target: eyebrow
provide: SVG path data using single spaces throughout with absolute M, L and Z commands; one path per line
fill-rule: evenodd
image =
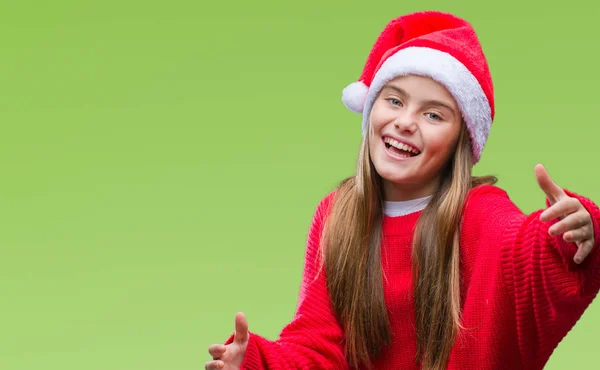
M 456 112 L 451 106 L 444 102 L 437 100 L 425 100 L 427 101 L 423 101 L 424 105 L 434 105 L 443 107 L 449 110 L 454 114 L 456 115 Z M 409 94 L 408 94 L 402 89 L 396 86 L 390 84 L 386 85 L 385 85 L 383 89 L 391 89 L 396 91 L 401 95 L 406 96 L 404 97 L 409 97 Z

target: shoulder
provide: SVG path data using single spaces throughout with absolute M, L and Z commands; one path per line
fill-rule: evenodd
M 338 198 L 343 202 L 345 202 L 351 194 L 354 188 L 354 177 L 348 177 L 342 181 L 334 188 L 330 190 L 322 197 L 318 203 L 316 213 L 323 217 L 327 217 L 331 212 L 332 208 L 334 204 Z
M 508 198 L 507 192 L 503 189 L 495 185 L 489 185 L 483 184 L 485 185 L 479 185 L 472 188 L 469 192 L 467 196 L 467 200 L 479 200 L 487 198 L 503 197 Z
M 506 220 L 523 213 L 510 198 L 509 194 L 503 189 L 494 185 L 480 185 L 471 189 L 467 195 L 463 210 L 463 217 L 470 222 L 483 222 L 484 224 L 493 223 L 492 220 Z
M 482 248 L 487 251 L 492 250 L 499 250 L 501 244 L 503 239 L 504 232 L 511 226 L 513 222 L 517 222 L 522 219 L 523 215 L 516 205 L 511 201 L 507 192 L 503 189 L 494 185 L 478 185 L 470 190 L 466 199 L 461 217 L 461 242 L 464 243 L 465 253 L 476 253 Z M 484 254 L 489 257 L 495 254 Z
M 495 185 L 489 185 L 479 185 L 470 189 L 465 200 L 465 210 L 474 208 L 479 209 L 479 208 L 496 207 L 502 204 L 508 203 L 512 203 L 508 194 L 505 190 Z
M 338 191 L 337 187 L 336 189 L 332 190 L 325 194 L 318 203 L 317 208 L 317 213 L 321 218 L 325 218 L 330 213 L 335 200 L 335 197 Z
M 332 207 L 334 203 L 335 196 L 338 190 L 336 189 L 326 192 L 316 203 L 313 203 L 313 214 L 312 218 L 314 223 L 322 223 L 331 212 Z

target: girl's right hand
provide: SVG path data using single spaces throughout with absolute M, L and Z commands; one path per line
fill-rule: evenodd
M 244 358 L 249 338 L 247 321 L 243 313 L 237 313 L 235 319 L 235 333 L 233 342 L 229 345 L 219 344 L 214 344 L 209 347 L 209 353 L 214 359 L 205 363 L 205 370 L 239 370 Z

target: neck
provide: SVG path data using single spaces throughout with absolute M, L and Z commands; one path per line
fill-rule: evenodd
M 437 186 L 437 178 L 433 181 L 431 181 L 425 185 L 410 185 L 393 183 L 393 182 L 385 180 L 383 182 L 383 186 L 385 201 L 391 202 L 406 201 L 424 198 L 433 195 Z

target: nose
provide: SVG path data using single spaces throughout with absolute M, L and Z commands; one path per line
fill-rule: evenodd
M 417 120 L 412 113 L 407 110 L 400 114 L 396 118 L 394 122 L 394 127 L 399 130 L 405 132 L 414 133 L 417 128 Z

